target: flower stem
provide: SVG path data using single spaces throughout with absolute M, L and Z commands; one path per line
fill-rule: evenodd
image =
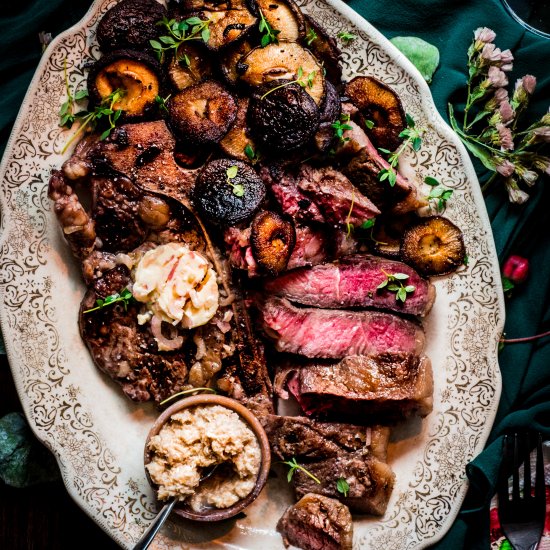
M 550 336 L 550 331 L 548 331 L 543 333 L 528 337 L 510 339 L 506 339 L 502 338 L 498 341 L 501 343 L 509 344 L 518 343 L 523 343 L 532 341 L 545 337 Z
M 493 172 L 489 178 L 481 188 L 482 193 L 485 194 L 490 188 L 498 175 L 498 172 Z

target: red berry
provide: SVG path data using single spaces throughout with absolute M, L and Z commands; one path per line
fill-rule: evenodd
M 515 255 L 511 255 L 506 261 L 503 268 L 503 275 L 515 284 L 521 284 L 527 279 L 529 271 L 529 261 L 525 258 Z

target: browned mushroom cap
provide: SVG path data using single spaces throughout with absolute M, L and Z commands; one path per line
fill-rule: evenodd
M 296 240 L 296 234 L 294 224 L 289 220 L 283 219 L 278 213 L 270 211 L 262 211 L 257 214 L 254 219 L 251 226 L 251 242 L 252 252 L 255 259 L 259 266 L 272 275 L 276 275 L 285 269 L 294 248 Z
M 208 53 L 200 44 L 189 42 L 184 42 L 178 49 L 176 55 L 173 56 L 168 65 L 167 71 L 171 82 L 179 92 L 210 77 L 213 71 L 212 62 Z
M 160 89 L 160 66 L 157 60 L 143 52 L 123 49 L 109 53 L 100 58 L 91 68 L 88 77 L 88 88 L 92 104 L 99 104 L 117 90 L 122 90 L 122 96 L 113 106 L 113 110 L 121 110 L 127 121 L 144 116 L 155 104 L 155 99 Z
M 389 87 L 373 77 L 360 76 L 354 78 L 346 85 L 345 94 L 360 111 L 361 115 L 359 122 L 377 147 L 391 150 L 395 150 L 403 140 L 399 135 L 406 127 L 406 120 L 405 113 L 400 100 L 396 93 Z M 365 126 L 365 119 L 373 122 L 374 126 L 370 129 Z
M 266 20 L 273 29 L 277 31 L 277 39 L 295 42 L 304 37 L 306 32 L 304 15 L 293 0 L 257 0 L 257 5 Z
M 166 8 L 155 0 L 122 0 L 107 11 L 98 24 L 96 37 L 102 51 L 109 51 L 123 48 L 142 49 L 149 48 L 149 40 L 158 38 L 158 28 L 155 24 L 166 15 Z
M 256 150 L 254 143 L 248 134 L 247 114 L 250 98 L 238 98 L 238 110 L 235 122 L 232 127 L 226 135 L 220 142 L 221 149 L 228 155 L 234 158 L 244 161 L 252 161 Z
M 419 219 L 416 213 L 412 212 L 400 216 L 390 215 L 382 215 L 377 218 L 370 234 L 372 242 L 372 247 L 375 253 L 388 258 L 396 259 L 400 259 L 400 247 L 403 236 L 407 228 Z
M 237 72 L 237 65 L 241 58 L 251 50 L 252 46 L 249 41 L 245 40 L 244 41 L 232 44 L 219 53 L 220 70 L 224 78 L 228 84 L 235 86 L 238 84 L 239 76 Z
M 431 216 L 423 219 L 406 230 L 401 243 L 401 256 L 404 261 L 412 266 L 424 275 L 442 275 L 454 271 L 463 264 L 466 253 L 461 230 L 448 219 L 440 216 Z
M 341 52 L 337 45 L 336 40 L 327 33 L 322 26 L 309 16 L 305 14 L 306 30 L 302 43 L 310 50 L 321 63 L 325 69 L 327 78 L 337 85 L 341 85 L 342 71 L 340 62 Z
M 201 144 L 218 143 L 228 131 L 235 119 L 237 112 L 237 103 L 231 94 L 219 83 L 210 80 L 186 88 L 171 98 L 168 103 L 170 122 L 174 130 L 180 138 L 186 141 Z
M 276 80 L 299 80 L 304 84 L 306 92 L 312 97 L 319 107 L 325 98 L 325 81 L 323 68 L 311 52 L 294 42 L 281 41 L 277 44 L 273 43 L 265 47 L 256 47 L 243 57 L 237 66 L 237 71 L 240 75 L 240 79 L 247 84 L 254 87 Z

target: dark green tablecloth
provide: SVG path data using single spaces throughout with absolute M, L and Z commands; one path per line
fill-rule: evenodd
M 472 37 L 472 31 L 479 26 L 488 26 L 496 31 L 498 46 L 512 50 L 516 58 L 512 80 L 526 73 L 535 74 L 539 83 L 530 112 L 539 116 L 548 109 L 550 101 L 550 41 L 527 32 L 506 13 L 499 0 L 351 0 L 348 4 L 388 37 L 403 35 L 419 36 L 437 46 L 441 54 L 441 64 L 431 86 L 436 105 L 445 118 L 447 101 L 457 102 L 465 96 L 465 54 Z M 511 427 L 536 427 L 550 439 L 550 338 L 533 343 L 506 346 L 500 355 L 500 364 L 503 376 L 503 391 L 497 418 L 486 450 L 476 458 L 469 469 L 471 488 L 460 515 L 449 533 L 436 547 L 447 550 L 463 548 L 489 548 L 488 505 L 492 493 L 500 457 L 501 434 Z M 507 301 L 506 333 L 509 338 L 535 334 L 549 329 L 550 265 L 550 190 L 547 181 L 539 183 L 530 201 L 523 207 L 511 206 L 503 192 L 498 188 L 486 199 L 499 257 L 503 261 L 510 253 L 518 253 L 530 259 L 532 270 L 528 283 L 516 291 L 512 299 Z M 89 7 L 90 2 L 83 0 L 20 0 L 11 2 L 3 1 L 0 18 L 0 153 L 2 153 L 12 125 L 41 53 L 37 35 L 40 30 L 55 34 L 77 21 Z M 476 164 L 481 181 L 488 175 Z

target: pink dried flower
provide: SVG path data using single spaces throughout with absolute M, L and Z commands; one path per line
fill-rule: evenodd
M 493 42 L 496 37 L 496 33 L 492 30 L 486 27 L 478 27 L 474 32 L 474 36 L 475 40 L 480 42 L 487 43 Z
M 511 177 L 506 180 L 505 184 L 508 194 L 510 201 L 517 204 L 523 204 L 529 199 L 529 195 L 518 187 L 517 183 L 514 178 Z
M 536 86 L 536 78 L 531 75 L 526 75 L 516 81 L 512 101 L 518 104 L 525 104 L 529 101 L 529 96 L 533 94 Z
M 510 71 L 513 67 L 512 62 L 513 64 L 514 58 L 512 52 L 508 49 L 502 51 L 500 57 L 501 69 L 505 71 Z
M 535 137 L 536 141 L 541 142 L 546 142 L 550 143 L 550 126 L 542 126 L 544 127 L 535 128 L 537 129 L 533 130 L 533 134 Z
M 500 145 L 503 150 L 513 150 L 514 146 L 512 133 L 510 128 L 507 128 L 503 123 L 499 123 L 495 126 L 499 134 L 498 135 L 499 139 L 498 140 Z
M 537 173 L 531 170 L 524 170 L 520 175 L 520 176 L 525 183 L 530 186 L 533 186 L 537 180 L 539 176 Z
M 512 107 L 507 99 L 501 102 L 499 108 L 499 112 L 502 122 L 506 124 L 513 120 L 514 116 L 514 112 Z
M 490 63 L 494 62 L 499 61 L 501 52 L 501 50 L 491 43 L 487 43 L 489 44 L 485 44 L 482 50 L 481 55 L 482 58 Z
M 496 100 L 499 104 L 504 101 L 508 99 L 508 91 L 504 88 L 499 88 L 495 91 L 494 96 Z
M 505 73 L 496 66 L 490 66 L 488 73 L 488 78 L 491 84 L 495 87 L 503 87 L 508 84 L 508 80 Z
M 508 160 L 503 160 L 498 163 L 495 163 L 496 167 L 496 171 L 500 174 L 505 177 L 509 177 L 510 176 L 514 173 L 515 169 L 515 167 L 513 163 Z
M 541 155 L 537 155 L 534 159 L 533 164 L 534 167 L 538 170 L 549 175 L 550 175 L 550 158 Z

